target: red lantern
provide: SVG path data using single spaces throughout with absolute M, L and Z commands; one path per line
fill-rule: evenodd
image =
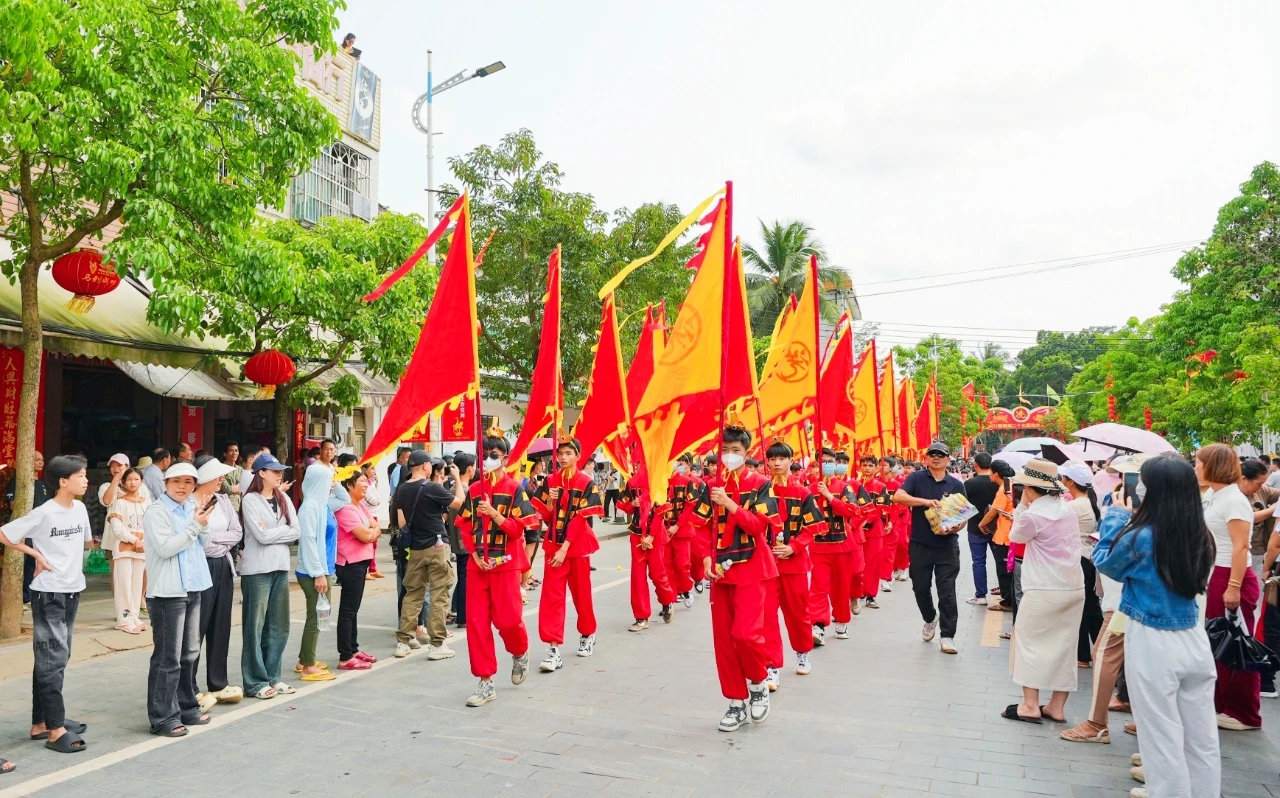
M 1153 421 L 1151 408 L 1148 406 L 1144 408 L 1144 421 L 1146 430 L 1151 430 L 1153 425 Z
M 294 378 L 296 371 L 293 361 L 285 354 L 277 350 L 266 350 L 250 358 L 245 365 L 245 374 L 246 378 L 260 385 L 256 397 L 263 399 L 273 398 L 276 386 L 287 383 Z
M 1116 402 L 1114 395 L 1108 395 L 1108 416 L 1110 421 L 1114 422 L 1118 420 L 1118 416 Z
M 67 309 L 76 313 L 87 313 L 95 304 L 95 297 L 107 294 L 115 289 L 121 281 L 112 264 L 103 264 L 101 254 L 93 250 L 77 250 L 59 258 L 53 263 L 52 274 L 54 281 L 61 287 L 73 293 L 73 297 L 67 305 Z

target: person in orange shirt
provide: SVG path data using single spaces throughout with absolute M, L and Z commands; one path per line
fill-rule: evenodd
M 783 663 L 782 637 L 778 617 L 780 609 L 787 631 L 788 640 L 796 656 L 796 674 L 805 675 L 811 672 L 810 654 L 813 648 L 809 607 L 809 575 L 812 569 L 808 551 L 814 529 L 821 529 L 822 518 L 814 499 L 797 475 L 793 475 L 790 468 L 794 452 L 788 444 L 776 439 L 766 450 L 766 457 L 771 473 L 772 489 L 784 527 L 773 542 L 772 550 L 777 561 L 779 578 L 768 583 L 772 586 L 766 611 L 766 635 L 769 647 L 768 684 L 771 690 L 777 690 L 779 671 Z
M 765 625 L 770 580 L 777 580 L 778 570 L 770 545 L 782 526 L 768 479 L 746 467 L 746 455 L 751 443 L 751 434 L 744 428 L 732 424 L 722 429 L 720 470 L 707 479 L 694 510 L 694 552 L 712 582 L 710 595 L 715 659 L 722 693 L 731 703 L 718 728 L 732 733 L 748 721 L 761 724 L 770 712 Z
M 990 543 L 996 564 L 997 578 L 1000 589 L 1000 601 L 989 605 L 988 609 L 992 611 L 1012 612 L 1014 608 L 1014 591 L 1012 573 L 1008 566 L 1009 541 L 1014 505 L 1011 494 L 1012 488 L 1010 481 L 1015 473 L 1013 467 L 1002 460 L 994 460 L 991 465 L 992 476 L 1000 482 L 1000 486 L 990 508 L 980 522 L 980 528 L 984 530 L 994 529 Z
M 580 443 L 575 439 L 566 439 L 557 444 L 556 455 L 560 469 L 548 476 L 532 499 L 532 503 L 548 527 L 544 546 L 544 574 L 539 605 L 539 638 L 549 645 L 548 655 L 539 665 L 541 672 L 551 673 L 564 667 L 560 648 L 563 643 L 566 612 L 566 590 L 571 594 L 577 615 L 577 627 L 580 637 L 578 657 L 590 657 L 594 652 L 597 625 L 592 596 L 590 556 L 600 549 L 589 519 L 604 516 L 601 495 L 592 477 L 578 469 Z

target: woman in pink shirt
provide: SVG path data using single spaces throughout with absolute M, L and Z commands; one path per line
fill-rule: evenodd
M 380 534 L 380 529 L 372 519 L 364 502 L 369 486 L 368 477 L 358 470 L 342 483 L 350 497 L 350 503 L 338 509 L 335 514 L 338 527 L 337 550 L 335 574 L 342 589 L 337 624 L 337 643 L 341 670 L 368 670 L 376 658 L 360 650 L 357 641 L 357 619 L 369 570 L 375 551 L 375 542 Z

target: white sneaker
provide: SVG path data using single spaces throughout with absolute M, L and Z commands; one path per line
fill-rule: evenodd
M 908 572 L 905 570 L 900 570 L 895 573 L 894 580 L 902 582 L 908 581 Z
M 770 711 L 770 700 L 768 686 L 764 683 L 758 684 L 749 684 L 749 714 L 752 724 L 763 723 Z
M 971 605 L 979 605 L 984 606 L 988 604 L 988 600 L 986 596 L 980 597 L 973 597 L 968 599 L 967 603 Z
M 940 645 L 941 651 L 946 654 L 956 654 L 957 651 L 951 638 L 941 638 Z
M 563 668 L 563 660 L 558 646 L 553 646 L 549 648 L 547 656 L 540 664 L 540 671 L 546 673 L 550 673 Z
M 1133 779 L 1141 783 L 1145 784 L 1145 774 L 1143 768 L 1140 766 L 1135 766 L 1130 769 L 1130 774 Z
M 875 597 L 870 597 L 870 596 L 865 599 L 865 606 L 872 609 L 878 609 L 881 607 Z
M 1241 731 L 1246 730 L 1256 730 L 1262 728 L 1259 726 L 1249 726 L 1228 715 L 1219 713 L 1217 716 L 1217 725 L 1220 729 Z
M 881 592 L 892 592 L 892 580 L 881 580 L 880 587 Z
M 416 637 L 410 639 L 406 645 L 413 650 L 419 650 L 422 646 L 420 641 Z
M 935 621 L 931 622 L 925 623 L 922 630 L 922 638 L 924 642 L 930 642 L 936 637 L 938 622 L 936 618 Z
M 862 610 L 861 601 L 856 598 L 850 599 L 850 610 L 852 615 L 859 616 Z
M 518 657 L 513 656 L 513 664 L 511 678 L 513 685 L 521 685 L 526 679 L 529 669 L 530 662 L 528 652 Z
M 836 624 L 834 628 L 834 635 L 836 640 L 847 640 L 849 637 L 846 624 Z
M 686 608 L 693 608 L 695 601 L 693 592 L 686 592 L 683 597 L 683 603 Z
M 1135 787 L 1130 790 L 1129 794 L 1130 798 L 1149 798 L 1148 791 L 1145 787 Z
M 475 692 L 469 698 L 465 704 L 469 707 L 479 707 L 490 702 L 496 698 L 496 693 L 491 680 L 481 679 Z
M 634 623 L 628 627 L 628 631 L 633 632 L 640 632 L 645 630 L 648 628 L 649 624 L 647 619 L 636 619 Z
M 797 652 L 797 662 L 795 672 L 799 675 L 806 675 L 811 672 L 810 653 L 806 652 L 801 653 Z
M 777 690 L 779 686 L 779 668 L 769 667 L 767 670 L 767 674 L 765 683 L 769 691 L 772 692 Z
M 815 646 L 820 647 L 825 645 L 824 639 L 825 635 L 824 627 L 815 624 L 812 628 L 812 638 Z
M 430 661 L 437 661 L 452 658 L 457 654 L 445 644 L 437 646 L 428 645 L 426 659 Z
M 403 658 L 409 655 L 411 649 L 409 645 L 405 643 L 399 643 L 398 641 L 394 655 L 397 658 Z
M 735 731 L 748 721 L 748 712 L 745 705 L 742 701 L 734 700 L 719 724 L 719 730 L 723 732 L 730 732 Z
M 580 637 L 580 644 L 577 652 L 577 656 L 582 657 L 590 657 L 594 652 L 594 647 L 596 638 L 594 634 Z

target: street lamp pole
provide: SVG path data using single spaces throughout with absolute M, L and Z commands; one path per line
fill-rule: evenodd
M 442 82 L 438 87 L 434 85 L 432 65 L 432 52 L 429 48 L 427 52 L 427 92 L 418 97 L 413 106 L 412 121 L 419 131 L 427 135 L 427 186 L 428 200 L 427 225 L 428 229 L 434 228 L 436 207 L 436 193 L 434 179 L 434 136 L 440 134 L 435 129 L 433 123 L 433 98 L 435 94 L 441 93 L 477 77 L 485 77 L 506 68 L 501 60 L 468 74 L 465 69 Z M 424 104 L 426 109 L 425 124 L 420 115 Z M 429 263 L 434 261 L 433 253 L 428 252 Z

